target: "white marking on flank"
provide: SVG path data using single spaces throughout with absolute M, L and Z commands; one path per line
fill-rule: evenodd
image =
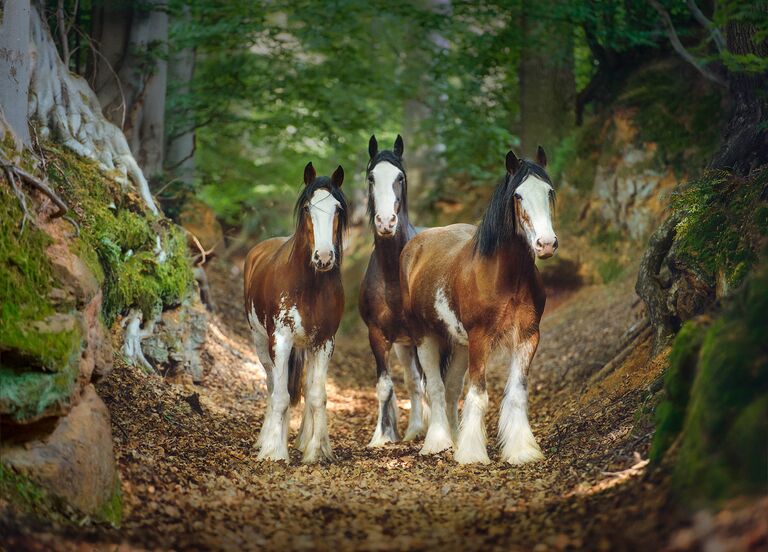
M 459 344 L 468 345 L 468 337 L 465 329 L 454 312 L 451 309 L 443 287 L 437 289 L 435 299 L 435 310 L 439 318 L 445 325 L 449 333 Z

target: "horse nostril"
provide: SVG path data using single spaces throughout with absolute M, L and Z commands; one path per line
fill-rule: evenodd
M 390 218 L 390 223 L 393 224 L 396 222 L 397 218 L 395 214 L 393 214 Z
M 555 249 L 557 249 L 559 244 L 558 241 L 557 237 L 555 237 L 553 245 L 554 250 Z
M 375 217 L 375 221 L 379 224 L 383 223 L 381 218 L 380 215 L 377 214 Z
M 539 249 L 543 248 L 544 246 L 541 240 L 542 239 L 537 239 L 536 242 L 536 247 Z

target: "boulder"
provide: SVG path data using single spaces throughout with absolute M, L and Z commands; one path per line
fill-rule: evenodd
M 20 444 L 4 440 L 0 447 L 0 458 L 4 466 L 42 486 L 53 495 L 60 498 L 86 514 L 101 516 L 105 510 L 110 508 L 115 498 L 117 475 L 114 456 L 109 412 L 90 383 L 84 390 L 79 402 L 66 416 L 59 418 L 52 432 L 47 436 Z
M 156 325 L 154 334 L 142 340 L 142 348 L 144 355 L 158 370 L 167 375 L 180 372 L 189 374 L 194 382 L 199 382 L 203 376 L 203 368 L 200 352 L 206 338 L 207 328 L 207 312 L 197 293 L 193 292 L 189 294 L 178 308 L 164 311 Z

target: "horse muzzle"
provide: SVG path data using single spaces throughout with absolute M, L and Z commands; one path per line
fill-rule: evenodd
M 386 238 L 394 236 L 396 232 L 398 221 L 398 216 L 395 214 L 383 217 L 377 214 L 374 218 L 374 224 L 376 232 L 380 237 L 384 237 Z
M 319 272 L 326 272 L 332 269 L 335 265 L 335 256 L 333 252 L 323 252 L 315 251 L 312 258 L 312 264 L 315 269 Z
M 537 239 L 534 248 L 536 255 L 539 259 L 547 259 L 553 256 L 558 247 L 558 241 L 556 237 L 552 239 Z

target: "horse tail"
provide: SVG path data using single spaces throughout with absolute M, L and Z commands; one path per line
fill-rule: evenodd
M 444 381 L 446 376 L 450 362 L 452 351 L 449 347 L 440 351 L 440 371 L 441 377 Z
M 417 347 L 414 346 L 412 349 L 413 358 L 418 372 L 419 378 L 424 386 L 426 384 L 426 377 L 422 366 L 419 359 Z
M 294 346 L 291 350 L 288 363 L 288 389 L 291 406 L 295 406 L 300 401 L 304 367 L 306 356 L 304 350 L 297 350 Z

